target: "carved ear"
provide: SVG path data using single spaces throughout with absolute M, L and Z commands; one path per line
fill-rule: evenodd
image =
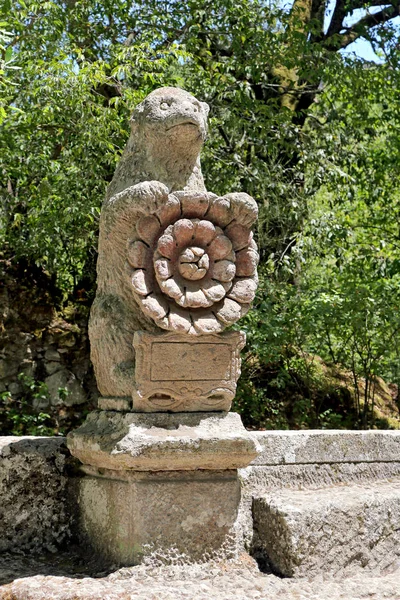
M 205 102 L 201 102 L 201 105 L 206 116 L 208 115 L 210 109 L 209 105 Z

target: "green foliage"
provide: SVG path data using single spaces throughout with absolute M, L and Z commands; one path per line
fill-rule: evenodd
M 13 78 L 13 86 L 6 89 L 5 103 L 13 107 L 3 124 L 1 136 L 0 171 L 2 182 L 2 202 L 0 208 L 0 239 L 17 258 L 28 255 L 31 261 L 58 275 L 58 284 L 66 293 L 76 288 L 87 263 L 93 264 L 97 245 L 96 236 L 101 202 L 127 138 L 130 108 L 153 88 L 173 79 L 170 69 L 172 61 L 178 60 L 176 48 L 170 48 L 162 55 L 156 52 L 144 31 L 139 45 L 123 45 L 119 31 L 121 14 L 126 12 L 125 3 L 100 4 L 96 2 L 73 3 L 65 10 L 64 2 L 20 2 L 9 21 L 20 69 Z M 110 19 L 109 27 L 103 20 Z
M 57 425 L 49 414 L 34 409 L 35 402 L 41 403 L 43 400 L 48 401 L 48 395 L 47 388 L 43 382 L 36 382 L 31 378 L 20 373 L 19 380 L 23 387 L 23 396 L 15 399 L 10 392 L 2 392 L 0 395 L 0 435 L 54 435 L 57 431 Z
M 260 286 L 254 308 L 245 319 L 241 326 L 246 330 L 249 350 L 243 361 L 243 376 L 239 382 L 239 389 L 233 406 L 242 414 L 246 426 L 255 428 L 276 429 L 311 428 L 347 428 L 355 425 L 357 418 L 348 392 L 331 377 L 321 363 L 321 359 L 309 351 L 315 335 L 315 325 L 306 294 L 300 292 L 293 286 L 262 273 Z
M 278 276 L 272 259 L 267 265 L 255 310 L 248 316 L 249 346 L 256 354 L 263 370 L 273 365 L 279 379 L 287 374 L 300 379 L 305 388 L 300 395 L 303 401 L 307 401 L 307 393 L 319 390 L 326 396 L 332 395 L 323 380 L 306 382 L 309 375 L 303 370 L 310 365 L 309 357 L 319 356 L 327 363 L 338 365 L 349 374 L 347 386 L 353 395 L 354 413 L 341 406 L 341 413 L 349 417 L 341 425 L 366 428 L 374 425 L 378 376 L 398 385 L 400 372 L 400 311 L 399 210 L 400 120 L 395 98 L 399 83 L 388 64 L 369 68 L 354 63 L 344 66 L 341 80 L 336 85 L 332 82 L 314 111 L 314 118 L 305 129 L 306 135 L 315 140 L 320 157 L 318 163 L 309 166 L 305 178 L 306 187 L 319 181 L 319 191 L 308 199 L 308 213 L 290 256 L 285 256 Z M 312 426 L 323 426 L 319 416 L 325 407 L 324 401 L 319 409 L 308 405 Z M 296 426 L 311 426 L 301 415 L 296 421 Z M 265 384 L 261 382 L 261 394 L 272 387 L 271 379 Z M 290 419 L 290 408 L 284 407 L 280 414 Z M 335 413 L 327 413 L 328 421 L 337 420 Z M 289 383 L 284 390 L 286 394 L 292 393 Z M 262 376 L 255 374 L 257 387 Z M 293 355 L 300 364 L 293 364 Z M 272 406 L 268 397 L 265 404 Z
M 374 424 L 375 384 L 377 376 L 400 383 L 399 284 L 400 265 L 399 248 L 400 89 L 398 31 L 391 26 L 393 7 L 380 10 L 375 21 L 365 14 L 351 27 L 343 24 L 354 5 L 332 4 L 332 21 L 325 27 L 325 2 L 296 0 L 290 9 L 260 0 L 200 0 L 128 3 L 122 0 L 19 0 L 0 0 L 0 121 L 0 242 L 14 261 L 23 258 L 52 274 L 65 297 L 85 288 L 89 297 L 93 292 L 99 211 L 104 193 L 128 137 L 128 121 L 131 108 L 151 90 L 162 85 L 181 85 L 210 104 L 210 137 L 204 152 L 203 167 L 208 188 L 218 194 L 241 189 L 256 197 L 261 211 L 257 236 L 262 258 L 262 280 L 256 305 L 245 321 L 250 350 L 236 403 L 249 425 L 269 427 L 363 427 Z M 336 52 L 364 35 L 384 57 L 382 64 L 369 64 Z M 355 402 L 325 375 L 318 357 L 350 372 Z

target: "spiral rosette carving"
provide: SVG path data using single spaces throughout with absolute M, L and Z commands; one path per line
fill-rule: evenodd
M 132 269 L 131 275 L 132 289 L 144 313 L 153 319 L 161 329 L 197 335 L 217 333 L 235 322 L 248 311 L 257 289 L 257 266 L 259 257 L 251 228 L 257 218 L 257 205 L 251 197 L 243 193 L 235 193 L 220 197 L 210 193 L 176 192 L 169 195 L 167 202 L 151 215 L 142 216 L 137 223 L 135 238 L 128 243 L 128 261 Z

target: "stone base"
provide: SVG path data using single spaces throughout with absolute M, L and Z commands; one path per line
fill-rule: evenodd
M 132 412 L 132 402 L 131 398 L 117 397 L 110 398 L 104 397 L 98 397 L 98 406 L 99 410 L 111 411 L 126 412 Z
M 244 428 L 239 415 L 232 413 L 129 413 L 106 411 L 90 413 L 84 425 L 68 435 L 68 446 L 72 454 L 82 462 L 82 477 L 78 478 L 78 499 L 82 534 L 89 542 L 101 560 L 120 565 L 138 564 L 144 555 L 154 551 L 167 553 L 174 549 L 196 560 L 230 543 L 232 531 L 236 521 L 240 498 L 240 486 L 236 469 L 248 465 L 257 455 L 258 445 Z
M 78 480 L 78 500 L 80 512 L 80 534 L 89 542 L 100 561 L 121 566 L 135 565 L 141 562 L 144 557 L 156 550 L 159 558 L 165 552 L 166 559 L 175 550 L 197 561 L 206 553 L 213 553 L 234 543 L 230 535 L 235 524 L 240 498 L 240 487 L 236 471 L 201 471 L 142 473 L 126 471 L 120 472 L 83 467 L 87 474 Z
M 234 413 L 128 413 L 109 411 L 94 411 L 88 415 L 84 424 L 68 435 L 68 447 L 72 454 L 84 464 L 114 470 L 165 471 L 208 469 L 206 470 L 229 470 L 245 467 L 257 456 L 258 444 L 244 428 L 239 415 Z

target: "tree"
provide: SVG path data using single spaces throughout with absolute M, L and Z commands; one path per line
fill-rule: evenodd
M 63 288 L 76 287 L 85 264 L 93 271 L 94 260 L 87 262 L 87 254 L 93 254 L 97 216 L 103 192 L 126 139 L 129 110 L 134 103 L 160 84 L 179 84 L 187 87 L 211 104 L 211 137 L 204 163 L 208 187 L 218 192 L 238 188 L 256 196 L 261 208 L 260 242 L 264 259 L 272 255 L 277 265 L 290 253 L 307 211 L 306 197 L 315 190 L 305 185 L 306 165 L 316 160 L 315 145 L 310 145 L 303 129 L 312 105 L 325 86 L 340 75 L 344 63 L 337 51 L 363 35 L 385 50 L 388 61 L 396 56 L 396 30 L 389 28 L 400 3 L 387 4 L 374 15 L 374 3 L 337 1 L 333 9 L 320 0 L 296 0 L 290 10 L 258 0 L 191 0 L 183 5 L 172 0 L 134 3 L 85 0 L 22 1 L 11 4 L 10 0 L 1 0 L 0 7 L 12 35 L 3 52 L 13 51 L 19 71 L 9 72 L 14 84 L 7 87 L 6 100 L 14 109 L 3 127 L 1 164 L 3 199 L 2 223 L 13 252 L 20 254 L 28 250 L 33 259 L 59 274 Z M 346 17 L 359 8 L 365 13 L 355 24 L 346 27 Z M 86 233 L 77 237 L 78 229 Z
M 355 324 L 379 306 L 380 319 L 374 321 L 373 333 L 386 332 L 367 360 L 358 352 L 354 371 L 358 375 L 395 374 L 395 350 L 399 345 L 395 312 L 398 266 L 398 192 L 397 188 L 399 113 L 398 31 L 394 21 L 399 12 L 399 0 L 383 5 L 375 2 L 296 0 L 289 9 L 260 0 L 189 0 L 184 4 L 171 0 L 128 3 L 123 0 L 18 0 L 0 0 L 0 19 L 6 32 L 0 41 L 3 60 L 0 69 L 3 115 L 0 137 L 0 240 L 8 256 L 17 261 L 23 256 L 56 277 L 64 297 L 86 293 L 89 301 L 94 289 L 98 217 L 105 190 L 128 136 L 130 108 L 157 86 L 174 84 L 185 88 L 210 104 L 210 136 L 202 160 L 208 189 L 217 193 L 243 189 L 258 200 L 261 215 L 258 236 L 262 257 L 262 285 L 256 309 L 248 318 L 247 327 L 253 344 L 262 360 L 279 363 L 293 379 L 298 348 L 304 356 L 318 352 L 326 359 L 333 353 L 336 361 L 349 366 L 348 332 L 353 331 L 353 342 L 369 335 L 365 325 L 356 331 Z M 374 65 L 340 53 L 361 36 L 370 40 L 383 62 Z M 357 292 L 365 292 L 364 317 L 355 310 Z M 365 283 L 359 276 L 359 264 L 365 269 Z M 333 330 L 327 336 L 325 314 Z
M 254 350 L 249 360 L 250 365 L 257 365 L 256 379 L 267 382 L 257 386 L 257 394 L 269 393 L 269 409 L 276 407 L 277 392 L 271 397 L 271 384 L 284 388 L 282 396 L 293 397 L 298 387 L 302 395 L 305 414 L 296 417 L 298 423 L 314 427 L 343 424 L 334 413 L 327 415 L 327 402 L 321 399 L 321 389 L 326 388 L 325 396 L 332 400 L 332 385 L 318 371 L 320 357 L 328 364 L 339 366 L 355 401 L 354 417 L 347 425 L 366 427 L 374 424 L 379 375 L 389 382 L 399 384 L 400 302 L 399 172 L 400 158 L 400 123 L 397 99 L 398 80 L 390 65 L 367 69 L 361 64 L 352 64 L 320 99 L 313 112 L 312 124 L 307 125 L 306 134 L 318 139 L 318 162 L 308 168 L 305 179 L 319 182 L 318 192 L 309 200 L 308 215 L 291 256 L 283 266 L 289 277 L 300 262 L 303 276 L 297 286 L 289 285 L 271 269 L 265 278 L 256 309 L 248 318 L 249 347 Z M 262 418 L 266 425 L 286 423 L 288 408 L 281 405 L 274 416 L 267 408 L 260 412 L 260 399 L 253 405 L 247 392 L 239 398 L 244 402 L 250 424 Z M 296 398 L 298 409 L 303 404 Z

